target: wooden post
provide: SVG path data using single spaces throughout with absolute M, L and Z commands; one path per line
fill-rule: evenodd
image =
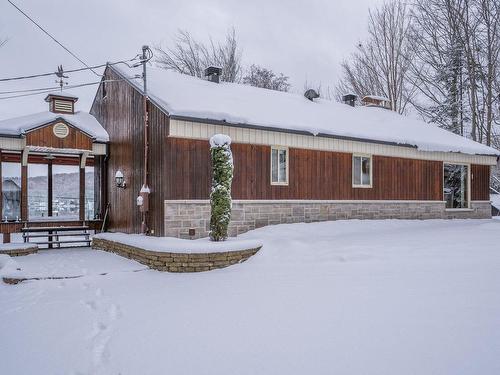
M 50 160 L 49 159 L 47 168 L 48 178 L 48 212 L 47 216 L 52 217 L 53 215 L 53 179 L 52 172 L 53 168 L 52 160 Z
M 79 219 L 82 221 L 86 220 L 85 219 L 85 170 L 86 156 L 82 155 L 80 160 L 79 177 L 79 183 L 80 187 L 79 192 Z
M 3 235 L 3 243 L 10 243 L 11 241 L 11 233 L 9 232 L 4 232 Z
M 21 168 L 21 220 L 23 221 L 27 221 L 28 219 L 28 166 L 26 165 L 22 165 Z

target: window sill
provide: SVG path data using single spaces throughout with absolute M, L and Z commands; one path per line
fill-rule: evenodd
M 271 183 L 271 186 L 287 186 L 290 184 L 286 183 L 280 183 L 274 182 L 276 183 Z
M 445 208 L 445 211 L 448 212 L 469 212 L 474 211 L 473 209 L 469 208 Z
M 373 186 L 371 185 L 352 185 L 352 188 L 373 188 Z

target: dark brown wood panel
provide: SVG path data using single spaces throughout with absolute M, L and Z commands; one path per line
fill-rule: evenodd
M 106 85 L 106 97 L 102 95 L 102 84 L 98 89 L 94 102 L 90 111 L 107 131 L 110 137 L 109 152 L 109 159 L 105 160 L 106 195 L 104 199 L 110 208 L 108 226 L 109 230 L 131 233 L 140 233 L 142 218 L 136 203 L 136 199 L 142 186 L 144 161 L 144 137 L 142 95 L 108 67 L 105 72 L 103 79 L 110 80 Z M 122 171 L 127 185 L 125 189 L 116 187 L 115 180 L 115 174 L 118 170 Z
M 82 132 L 68 124 L 69 134 L 64 138 L 59 138 L 53 134 L 53 125 L 59 121 L 58 121 L 28 132 L 26 136 L 26 145 L 45 147 L 58 148 L 65 148 L 87 150 L 92 150 L 92 138 L 91 138 Z
M 244 144 L 232 144 L 232 148 L 235 168 L 232 189 L 233 199 L 309 199 L 332 200 L 442 200 L 442 162 L 378 156 L 373 156 L 373 188 L 352 188 L 352 154 L 290 148 L 289 153 L 289 186 L 275 186 L 270 184 L 270 147 Z M 211 180 L 211 167 L 208 141 L 168 138 L 165 144 L 166 166 L 162 172 L 167 181 L 163 199 L 208 199 Z
M 490 182 L 490 173 L 491 167 L 483 165 L 471 165 L 471 198 L 474 202 L 474 200 L 484 200 L 482 201 L 490 200 L 490 194 L 489 190 Z
M 166 114 L 160 111 L 155 105 L 148 104 L 149 122 L 149 138 L 148 181 L 151 192 L 149 199 L 148 226 L 152 234 L 161 236 L 164 232 L 164 190 L 169 181 L 164 174 L 163 166 L 165 165 L 166 155 L 168 151 L 166 145 L 169 128 L 169 120 Z

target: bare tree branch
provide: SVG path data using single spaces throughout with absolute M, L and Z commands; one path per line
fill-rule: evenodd
M 239 49 L 235 30 L 234 28 L 229 30 L 223 42 L 215 42 L 211 37 L 209 43 L 204 43 L 193 38 L 191 34 L 185 30 L 179 30 L 174 39 L 174 45 L 168 48 L 156 47 L 158 55 L 156 61 L 160 67 L 181 73 L 203 78 L 205 67 L 214 66 L 222 68 L 222 73 L 221 80 L 228 82 L 240 82 L 242 73 L 241 56 L 241 50 Z

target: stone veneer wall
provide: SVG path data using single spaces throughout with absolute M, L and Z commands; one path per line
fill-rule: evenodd
M 142 264 L 146 265 L 150 268 L 161 271 L 176 272 L 197 272 L 208 271 L 213 269 L 224 268 L 245 261 L 259 251 L 261 247 L 246 250 L 210 253 L 180 253 L 158 252 L 143 249 L 121 243 L 100 238 L 93 238 L 92 243 L 93 248 L 115 253 L 124 257 L 135 260 Z
M 437 201 L 285 201 L 243 201 L 233 200 L 232 214 L 229 232 L 230 236 L 235 236 L 253 229 L 269 225 L 289 223 L 327 221 L 343 219 L 444 219 L 467 218 L 491 218 L 491 205 L 489 201 L 471 201 L 471 209 L 457 210 L 445 210 L 445 202 Z M 165 201 L 165 236 L 184 238 L 200 238 L 208 236 L 210 216 L 210 204 L 208 200 L 189 200 L 187 201 Z M 194 229 L 196 235 L 190 236 L 189 229 Z
M 13 257 L 16 256 L 23 256 L 37 253 L 38 251 L 38 246 L 36 245 L 27 245 L 26 247 L 22 247 L 7 249 L 0 249 L 0 254 L 5 254 Z

